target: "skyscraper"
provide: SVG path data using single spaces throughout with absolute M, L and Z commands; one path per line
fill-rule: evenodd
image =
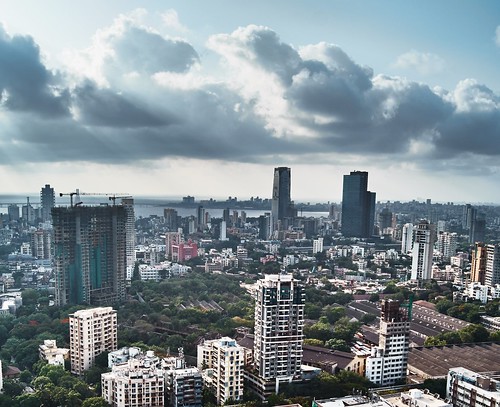
M 291 200 L 291 169 L 287 167 L 278 167 L 274 169 L 274 174 L 272 198 L 272 212 L 273 230 L 277 230 L 280 223 L 282 224 L 285 219 L 288 218 L 293 217 L 293 210 Z
M 500 244 L 487 244 L 486 247 L 486 252 L 485 275 L 485 285 L 492 287 L 500 283 Z
M 300 374 L 300 370 L 303 351 L 302 347 L 303 343 L 305 292 L 302 286 L 290 275 L 267 275 L 257 283 L 255 311 L 254 364 L 258 377 L 253 379 L 254 388 L 261 396 L 265 396 L 269 391 L 273 392 L 278 385 L 280 381 L 292 381 L 293 377 Z
M 412 264 L 411 279 L 419 282 L 431 279 L 433 257 L 434 237 L 434 225 L 430 224 L 427 220 L 421 220 L 419 224 L 414 227 L 414 239 L 412 253 Z
M 59 207 L 53 208 L 52 212 L 54 235 L 54 255 L 56 284 L 55 291 L 55 300 L 58 305 L 74 304 L 108 305 L 125 300 L 125 286 L 127 259 L 127 245 L 130 241 L 130 213 L 125 205 L 104 206 L 85 206 Z
M 55 200 L 54 189 L 47 183 L 41 190 L 40 196 L 41 208 L 41 218 L 43 222 L 51 220 L 51 211 L 55 204 Z
M 363 238 L 370 237 L 373 233 L 375 214 L 375 202 L 376 194 L 367 190 L 368 180 L 368 172 L 354 171 L 348 175 L 344 175 L 343 184 L 342 213 L 342 226 L 341 230 L 343 235 L 347 237 L 354 237 Z

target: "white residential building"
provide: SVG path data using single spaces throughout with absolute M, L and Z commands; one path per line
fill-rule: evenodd
M 112 371 L 101 375 L 102 392 L 102 396 L 112 407 L 138 407 L 142 406 L 155 407 L 165 407 L 165 382 L 163 370 L 156 365 L 144 360 L 133 358 L 124 363 L 113 366 Z
M 71 370 L 73 374 L 81 375 L 86 370 L 93 366 L 96 356 L 104 352 L 109 352 L 117 349 L 117 312 L 110 307 L 100 307 L 91 309 L 81 310 L 69 315 L 70 342 Z
M 52 365 L 56 365 L 64 367 L 65 363 L 64 363 L 69 357 L 70 350 L 66 348 L 58 348 L 55 340 L 44 340 L 43 344 L 39 345 L 39 355 L 41 360 L 46 360 L 48 364 Z
M 497 375 L 496 377 L 490 374 L 477 373 L 468 369 L 461 367 L 449 369 L 447 380 L 447 398 L 451 400 L 453 406 L 458 407 L 483 406 L 500 406 L 500 382 Z
M 313 239 L 313 252 L 312 250 L 313 255 L 317 253 L 319 253 L 323 251 L 323 238 Z
M 403 254 L 407 254 L 411 252 L 413 245 L 413 224 L 409 223 L 408 223 L 403 226 L 402 233 L 402 240 L 401 253 Z
M 420 283 L 420 282 L 431 279 L 431 275 L 433 258 L 434 236 L 434 227 L 427 220 L 423 220 L 414 228 L 414 236 L 412 252 L 412 264 L 411 279 Z
M 202 344 L 198 345 L 197 356 L 197 366 L 202 372 L 205 385 L 213 391 L 216 397 L 218 404 L 223 404 L 230 400 L 233 401 L 238 401 L 242 399 L 244 390 L 244 368 L 247 357 L 248 350 L 237 344 L 235 340 L 228 337 L 224 337 L 220 339 L 206 341 Z
M 373 348 L 372 353 L 366 360 L 366 377 L 374 383 L 384 386 L 393 384 L 406 378 L 409 347 L 409 341 L 410 325 L 409 310 L 401 307 L 399 302 L 395 300 L 386 299 L 382 300 L 379 339 L 379 344 L 378 348 Z

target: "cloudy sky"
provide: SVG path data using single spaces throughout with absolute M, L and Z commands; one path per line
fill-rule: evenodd
M 122 0 L 73 2 L 62 0 L 0 0 L 0 193 L 32 193 L 48 182 L 58 191 L 125 192 L 136 195 L 227 197 L 270 196 L 274 166 L 292 167 L 292 197 L 301 201 L 341 201 L 342 175 L 354 170 L 369 170 L 369 188 L 377 193 L 377 200 L 431 199 L 439 201 L 500 203 L 500 3 L 496 0 L 469 1 L 319 0 L 310 2 L 285 0 L 244 2 L 215 0 L 147 1 Z

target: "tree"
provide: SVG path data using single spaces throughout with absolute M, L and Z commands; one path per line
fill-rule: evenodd
M 38 291 L 34 289 L 26 289 L 21 292 L 22 301 L 24 306 L 34 305 L 35 306 L 37 305 L 38 299 L 40 295 Z
M 346 315 L 346 311 L 344 307 L 341 307 L 329 306 L 324 309 L 324 313 L 330 323 L 333 324 Z
M 83 401 L 82 406 L 83 407 L 109 407 L 109 404 L 101 397 L 91 397 Z

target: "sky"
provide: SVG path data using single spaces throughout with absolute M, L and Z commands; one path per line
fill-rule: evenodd
M 219 0 L 145 1 L 121 0 L 70 2 L 63 0 L 0 0 L 0 194 L 32 194 L 48 183 L 59 192 L 81 191 L 131 194 L 135 196 L 194 196 L 198 199 L 271 197 L 274 166 L 292 167 L 292 199 L 303 202 L 340 202 L 343 175 L 356 170 L 369 172 L 369 190 L 377 192 L 377 201 L 425 199 L 442 202 L 500 203 L 500 3 L 496 0 L 424 0 L 417 2 L 407 0 L 225 1 Z

